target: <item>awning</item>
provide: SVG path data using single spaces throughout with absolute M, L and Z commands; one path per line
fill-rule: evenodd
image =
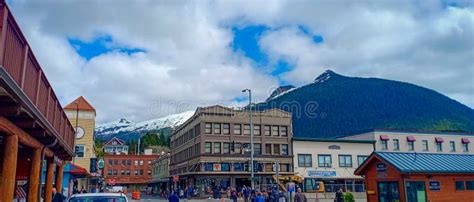
M 72 174 L 77 175 L 89 175 L 89 174 L 86 169 L 77 165 L 71 163 L 70 166 L 70 170 L 68 171 Z
M 461 142 L 462 140 L 462 143 L 470 143 L 470 140 L 467 138 L 462 138 Z
M 389 140 L 389 139 L 388 135 L 380 135 L 380 140 L 384 141 Z
M 407 136 L 407 141 L 412 142 L 416 141 L 415 137 L 413 136 Z
M 438 143 L 440 143 L 444 142 L 443 138 L 441 137 L 435 137 L 435 141 Z

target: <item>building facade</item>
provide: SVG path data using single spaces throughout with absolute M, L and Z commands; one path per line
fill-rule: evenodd
M 363 178 L 354 174 L 355 169 L 365 161 L 374 150 L 375 141 L 367 140 L 349 140 L 327 139 L 304 138 L 294 137 L 293 140 L 294 167 L 295 174 L 302 176 L 304 179 L 303 186 L 303 190 L 307 192 L 315 191 L 313 185 L 320 180 L 324 183 L 326 192 L 334 192 L 341 188 L 350 192 L 365 192 L 364 182 Z
M 342 139 L 353 140 L 372 140 L 376 141 L 375 146 L 375 151 L 402 152 L 433 153 L 462 154 L 474 154 L 474 148 L 472 148 L 471 142 L 474 142 L 474 134 L 470 133 L 442 132 L 420 132 L 406 131 L 384 130 L 374 130 L 374 131 L 342 138 Z
M 363 175 L 366 179 L 367 193 L 367 201 L 374 202 L 398 201 L 402 202 L 421 201 L 445 202 L 452 201 L 474 201 L 474 155 L 466 154 L 427 153 L 401 152 L 380 152 L 376 151 L 354 172 L 358 175 Z
M 128 189 L 130 191 L 143 189 L 152 178 L 152 162 L 160 157 L 157 155 L 117 155 L 105 154 L 104 157 L 105 165 L 104 170 L 104 174 L 105 180 L 108 185 L 126 186 Z
M 248 111 L 236 110 L 220 106 L 211 106 L 197 109 L 194 115 L 183 124 L 175 129 L 171 137 L 171 150 L 170 175 L 179 177 L 179 186 L 193 185 L 202 193 L 214 186 L 227 187 L 240 187 L 244 185 L 250 186 L 250 171 L 249 166 L 250 154 L 249 150 L 250 134 L 249 116 Z M 272 178 L 275 172 L 272 165 L 276 162 L 280 163 L 280 175 L 293 175 L 293 163 L 291 142 L 292 134 L 291 114 L 277 109 L 253 112 L 254 146 L 254 167 L 257 186 L 269 184 L 273 182 Z
M 127 155 L 128 153 L 129 146 L 127 145 L 126 145 L 125 141 L 122 140 L 115 137 L 112 138 L 112 139 L 105 143 L 103 147 L 104 151 L 104 153 L 111 154 L 123 154 Z
M 95 108 L 83 97 L 81 96 L 76 99 L 64 107 L 67 116 L 70 122 L 76 130 L 75 139 L 75 156 L 71 162 L 76 165 L 83 168 L 87 171 L 87 175 L 81 178 L 73 179 L 73 187 L 71 187 L 72 190 L 76 189 L 80 190 L 84 189 L 89 191 L 89 186 L 88 179 L 91 173 L 91 159 L 96 158 L 95 149 L 95 138 L 94 134 L 96 113 Z
M 159 194 L 170 189 L 170 183 L 171 181 L 169 172 L 170 154 L 171 153 L 166 153 L 162 155 L 161 154 L 159 159 L 152 162 L 152 179 L 149 183 L 152 187 L 152 194 Z

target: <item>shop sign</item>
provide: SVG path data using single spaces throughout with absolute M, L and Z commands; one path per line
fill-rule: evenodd
M 308 176 L 311 177 L 336 177 L 336 171 L 308 171 Z
M 115 179 L 108 179 L 108 184 L 111 185 L 115 185 L 116 181 Z
M 440 191 L 440 182 L 438 181 L 430 181 L 429 184 L 429 189 L 433 191 Z
M 105 163 L 103 159 L 104 158 L 100 158 L 98 161 L 98 167 L 99 169 L 103 169 L 105 165 Z
M 221 171 L 221 164 L 220 163 L 217 163 L 213 164 L 213 171 Z
M 376 170 L 377 176 L 378 178 L 382 178 L 387 177 L 387 165 L 384 163 L 377 163 L 376 166 Z

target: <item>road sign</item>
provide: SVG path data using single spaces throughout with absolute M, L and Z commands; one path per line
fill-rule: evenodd
M 175 175 L 173 177 L 173 182 L 178 182 L 179 180 L 179 176 Z

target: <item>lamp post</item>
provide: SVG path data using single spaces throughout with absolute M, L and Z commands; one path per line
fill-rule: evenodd
M 242 93 L 248 92 L 249 102 L 248 108 L 249 110 L 249 115 L 250 133 L 250 153 L 251 163 L 250 167 L 251 173 L 251 185 L 252 191 L 254 188 L 254 153 L 253 134 L 253 130 L 252 115 L 252 111 L 251 107 L 252 99 L 251 90 L 249 89 L 245 89 L 241 91 L 244 92 Z

